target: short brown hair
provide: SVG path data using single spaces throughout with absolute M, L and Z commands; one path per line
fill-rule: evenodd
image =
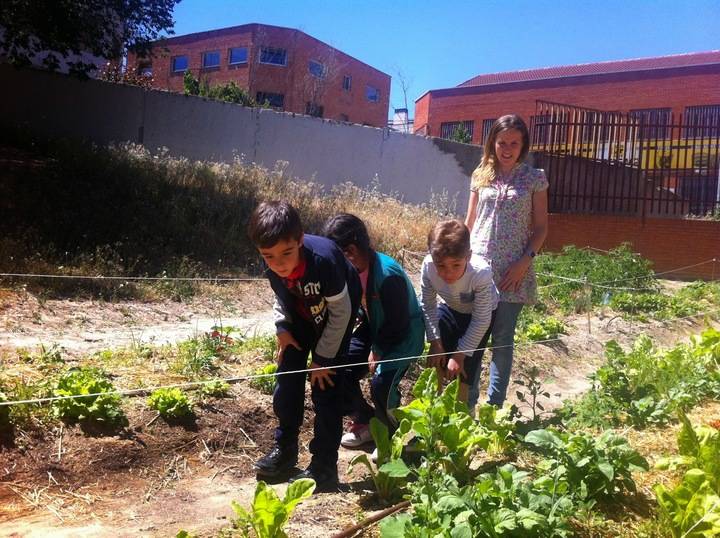
M 299 241 L 303 233 L 301 220 L 298 212 L 292 205 L 285 201 L 270 201 L 259 204 L 251 215 L 248 226 L 248 234 L 253 244 L 258 248 L 268 248 L 272 247 L 282 240 L 288 241 L 293 239 Z
M 449 257 L 456 258 L 462 258 L 467 256 L 470 252 L 470 233 L 468 229 L 462 221 L 454 219 L 438 222 L 428 235 L 428 248 L 431 255 L 434 260 L 441 260 Z

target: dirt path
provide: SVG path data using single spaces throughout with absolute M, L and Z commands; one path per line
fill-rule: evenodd
M 234 517 L 230 504 L 233 499 L 248 507 L 256 484 L 251 463 L 271 446 L 273 420 L 271 398 L 236 384 L 233 398 L 222 400 L 199 412 L 195 424 L 171 426 L 158 421 L 150 425 L 153 415 L 138 398 L 128 403 L 129 433 L 112 437 L 90 437 L 76 427 L 17 436 L 12 447 L 0 447 L 0 537 L 91 536 L 174 536 L 180 528 L 205 536 L 213 536 Z M 74 357 L 105 348 L 126 346 L 138 340 L 156 343 L 179 341 L 219 323 L 261 333 L 271 328 L 266 285 L 244 286 L 237 297 L 204 298 L 190 303 L 109 303 L 93 301 L 41 301 L 29 294 L 0 291 L 0 358 L 20 348 L 57 343 Z M 682 337 L 702 331 L 702 325 L 691 321 L 643 325 L 603 316 L 590 319 L 591 333 L 585 316 L 569 319 L 570 334 L 560 342 L 520 347 L 517 353 L 515 374 L 528 371 L 531 366 L 540 366 L 545 389 L 553 395 L 547 407 L 557 406 L 564 400 L 588 389 L 587 375 L 599 365 L 603 344 L 612 338 L 627 346 L 641 331 L 650 334 L 658 345 L 672 345 Z M 356 453 L 341 449 L 339 468 L 346 492 L 318 495 L 300 505 L 287 530 L 291 536 L 318 536 L 340 531 L 378 508 L 365 493 L 370 486 L 360 469 L 356 476 L 346 474 L 348 462 Z M 308 422 L 312 418 L 310 401 L 306 401 L 306 422 L 300 466 L 307 463 Z M 516 402 L 515 387 L 510 387 L 510 400 Z

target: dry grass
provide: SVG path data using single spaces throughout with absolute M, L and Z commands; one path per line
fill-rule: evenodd
M 367 190 L 347 183 L 328 190 L 317 184 L 289 176 L 283 163 L 270 170 L 238 159 L 232 163 L 200 162 L 162 154 L 152 155 L 142 147 L 130 144 L 104 147 L 57 141 L 20 147 L 0 146 L 0 159 L 10 151 L 13 157 L 0 173 L 0 195 L 14 201 L 0 224 L 0 271 L 9 272 L 74 275 L 171 276 L 192 277 L 258 275 L 263 265 L 244 232 L 250 213 L 261 200 L 286 199 L 300 210 L 307 233 L 319 233 L 325 221 L 338 212 L 351 212 L 366 220 L 378 249 L 398 258 L 403 249 L 424 250 L 427 232 L 440 215 L 448 212 L 448 203 L 438 199 L 426 206 L 407 205 L 394 196 L 382 194 L 376 182 Z M 17 279 L 16 285 L 28 284 L 35 291 L 68 295 L 81 291 L 106 298 L 152 300 L 158 295 L 180 299 L 199 293 L 198 284 L 164 282 L 155 286 L 121 281 L 45 281 L 26 283 Z

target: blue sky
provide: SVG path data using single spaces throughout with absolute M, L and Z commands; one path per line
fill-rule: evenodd
M 390 109 L 405 106 L 397 74 L 401 72 L 409 84 L 408 100 L 411 116 L 414 109 L 414 100 L 428 90 L 454 86 L 478 74 L 542 67 L 720 49 L 720 0 L 665 0 L 551 1 L 547 0 L 409 1 L 402 0 L 328 1 L 276 0 L 272 2 L 251 2 L 235 0 L 182 0 L 174 12 L 176 35 L 254 22 L 297 28 L 393 76 Z

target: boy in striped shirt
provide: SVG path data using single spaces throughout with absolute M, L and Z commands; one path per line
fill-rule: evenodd
M 427 339 L 430 344 L 429 364 L 436 367 L 446 379 L 460 378 L 459 400 L 467 403 L 469 385 L 481 363 L 483 352 L 489 338 L 495 309 L 498 301 L 498 293 L 493 280 L 491 267 L 483 258 L 472 253 L 470 247 L 470 235 L 466 226 L 459 220 L 446 220 L 438 223 L 428 235 L 429 254 L 423 260 L 421 276 L 421 307 L 424 315 Z M 438 304 L 437 296 L 443 301 Z

